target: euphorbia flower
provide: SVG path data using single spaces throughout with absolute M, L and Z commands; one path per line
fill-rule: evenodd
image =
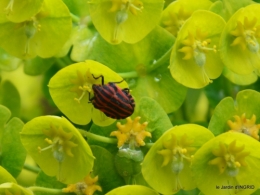
M 190 167 L 194 153 L 199 148 L 206 142 L 214 137 L 212 133 L 207 129 L 201 126 L 193 124 L 187 124 L 173 127 L 167 131 L 155 142 L 146 155 L 142 164 L 142 173 L 146 181 L 151 187 L 157 191 L 162 194 L 173 194 L 181 190 L 191 190 L 196 188 L 193 179 Z
M 64 193 L 73 192 L 77 194 L 78 195 L 92 195 L 96 192 L 94 191 L 102 191 L 102 188 L 98 185 L 95 184 L 98 182 L 98 176 L 92 178 L 90 174 L 88 174 L 84 179 L 84 181 L 76 183 L 77 184 L 69 184 L 67 188 L 62 189 L 62 190 Z
M 221 32 L 225 25 L 225 21 L 218 15 L 208 11 L 195 11 L 191 16 L 185 23 L 180 30 L 172 51 L 169 69 L 170 67 L 171 74 L 176 81 L 188 87 L 195 88 L 201 88 L 207 85 L 212 82 L 211 79 L 217 78 L 222 73 L 223 65 L 218 55 L 218 48 L 219 40 Z
M 130 148 L 134 148 L 136 146 L 138 147 L 146 145 L 145 144 L 145 142 L 143 141 L 147 136 L 150 137 L 151 137 L 151 133 L 145 130 L 145 129 L 148 124 L 148 122 L 144 122 L 143 124 L 140 124 L 139 121 L 141 118 L 142 117 L 137 117 L 133 120 L 129 117 L 127 118 L 126 119 L 127 123 L 124 125 L 122 125 L 119 121 L 117 124 L 118 130 L 116 131 L 111 132 L 110 136 L 116 136 L 118 140 L 118 147 L 124 146 L 122 145 L 126 143 L 127 143 L 131 144 Z
M 260 147 L 260 143 L 251 137 L 241 133 L 228 132 L 222 134 L 207 142 L 195 153 L 191 166 L 195 182 L 200 191 L 204 194 L 219 195 L 219 194 L 226 195 L 234 194 L 243 195 L 251 194 L 260 187 L 260 175 L 255 173 L 260 173 L 260 150 L 256 149 Z M 247 185 L 246 189 L 238 187 Z
M 166 7 L 163 11 L 161 19 L 161 26 L 163 27 L 175 36 L 177 37 L 179 31 L 188 18 L 191 16 L 194 11 L 199 10 L 207 10 L 212 4 L 212 2 L 208 0 L 193 1 L 187 0 L 177 0 L 179 1 L 174 1 Z
M 220 55 L 225 65 L 232 71 L 238 74 L 247 75 L 257 71 L 260 69 L 259 47 L 260 31 L 260 15 L 258 14 L 260 11 L 260 4 L 252 4 L 254 5 L 249 5 L 240 9 L 234 14 L 232 15 L 222 33 L 220 41 Z

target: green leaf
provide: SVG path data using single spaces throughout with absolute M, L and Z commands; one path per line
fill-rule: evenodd
M 157 192 L 150 188 L 144 186 L 138 185 L 124 185 L 126 186 L 119 187 L 115 189 L 114 189 L 106 194 L 107 195 L 120 195 L 124 194 L 131 195 L 160 195 Z
M 196 188 L 193 180 L 192 175 L 190 168 L 190 161 L 186 159 L 190 159 L 191 155 L 206 142 L 214 137 L 212 133 L 207 129 L 201 126 L 193 124 L 187 124 L 185 125 L 175 126 L 167 131 L 155 142 L 146 155 L 142 164 L 142 172 L 145 179 L 148 184 L 154 189 L 163 194 L 172 194 L 178 192 L 180 189 L 180 187 L 186 190 L 190 190 Z M 165 150 L 170 151 L 176 151 L 176 155 L 172 154 L 169 156 L 169 160 L 167 164 L 164 164 L 165 157 L 157 152 Z M 185 149 L 186 153 L 184 154 L 179 153 L 178 148 L 181 150 Z M 170 148 L 166 147 L 168 145 L 170 141 L 174 148 Z M 180 166 L 177 165 L 178 159 L 182 161 Z M 176 139 L 176 145 L 172 142 L 175 137 Z M 178 174 L 174 173 L 177 167 Z M 173 156 L 177 158 L 177 161 L 174 157 L 175 160 L 173 160 Z M 180 155 L 178 158 L 178 153 Z
M 94 159 L 91 150 L 89 146 L 78 131 L 66 118 L 62 118 L 55 116 L 40 116 L 42 117 L 37 117 L 26 123 L 21 133 L 21 139 L 23 144 L 28 152 L 44 172 L 46 174 L 50 176 L 55 176 L 63 183 L 67 184 L 71 183 L 75 183 L 82 180 L 92 170 Z
M 63 0 L 63 1 L 67 6 L 69 8 L 70 12 L 81 17 L 88 16 L 89 14 L 88 1 L 82 0 Z
M 98 181 L 100 185 L 102 188 L 102 193 L 106 193 L 111 190 L 125 184 L 123 179 L 117 172 L 115 168 L 114 161 L 114 157 L 110 152 L 103 148 L 98 146 L 97 146 L 92 145 L 91 148 L 94 156 L 96 157 L 93 170 L 93 175 L 98 175 Z
M 35 182 L 35 185 L 38 186 L 49 188 L 57 189 L 61 189 L 66 187 L 68 186 L 58 181 L 56 177 L 51 177 L 47 175 L 42 171 L 38 174 L 38 175 Z M 34 192 L 35 195 L 49 195 L 49 192 L 36 192 L 38 191 Z
M 39 57 L 35 57 L 35 58 L 28 60 L 25 61 L 24 66 L 24 72 L 29 75 L 34 76 L 42 74 L 45 72 L 54 64 L 55 60 L 54 58 L 46 58 L 44 59 Z
M 230 70 L 237 74 L 246 75 L 252 74 L 254 70 L 260 69 L 260 59 L 259 55 L 255 55 L 260 52 L 259 50 L 258 35 L 254 31 L 258 29 L 257 24 L 253 23 L 251 24 L 252 21 L 258 22 L 260 19 L 260 15 L 258 14 L 260 10 L 260 4 L 253 4 L 240 9 L 234 14 L 232 16 L 229 20 L 221 35 L 220 44 L 220 55 L 223 62 Z M 248 36 L 248 32 L 250 35 L 250 39 L 247 40 L 243 37 Z M 237 27 L 239 22 L 241 27 Z M 250 23 L 250 26 L 246 25 Z M 232 33 L 235 34 L 235 35 L 230 34 Z
M 253 115 L 253 113 L 256 117 L 256 124 L 260 122 L 260 109 L 259 111 L 258 106 L 260 103 L 260 93 L 256 91 L 252 90 L 242 90 L 244 91 L 240 91 L 237 95 L 236 100 L 234 100 L 230 97 L 227 97 L 222 100 L 216 107 L 210 121 L 209 126 L 208 128 L 212 131 L 214 135 L 218 135 L 227 131 L 231 129 L 227 124 L 228 120 L 230 120 L 234 121 L 234 116 L 236 115 L 240 117 L 245 113 L 247 119 L 251 119 Z
M 106 65 L 113 70 L 120 73 L 129 84 L 133 96 L 137 105 L 142 97 L 149 97 L 155 99 L 163 108 L 168 113 L 177 110 L 183 102 L 186 94 L 186 88 L 174 80 L 167 69 L 169 61 L 170 50 L 174 42 L 173 36 L 161 27 L 156 27 L 148 36 L 141 41 L 135 44 L 122 43 L 119 45 L 111 45 L 106 42 L 99 36 L 95 36 L 91 39 L 90 44 L 86 45 L 84 50 L 81 46 L 78 50 L 76 46 L 73 47 L 72 54 L 74 49 L 82 54 L 78 53 L 79 58 L 72 60 L 94 59 Z M 115 56 L 112 59 L 111 56 Z
M 185 86 L 192 88 L 200 88 L 204 87 L 210 83 L 212 79 L 219 77 L 223 69 L 223 65 L 218 54 L 213 51 L 214 45 L 217 47 L 219 43 L 220 34 L 225 26 L 225 21 L 218 15 L 208 11 L 200 10 L 193 13 L 191 17 L 187 20 L 180 30 L 174 46 L 172 51 L 170 63 L 170 69 L 172 77 L 178 82 Z M 194 42 L 196 38 L 201 41 Z
M 11 116 L 11 113 L 9 109 L 8 109 L 4 106 L 0 105 L 0 154 L 1 152 L 0 158 L 0 162 L 3 167 L 16 178 L 21 171 L 26 157 L 26 152 L 24 148 L 21 143 L 19 134 L 23 127 L 23 123 L 20 119 L 16 118 L 12 118 L 9 122 L 7 122 Z
M 91 0 L 89 4 L 89 11 L 94 25 L 98 31 L 105 40 L 111 44 L 118 44 L 124 41 L 124 42 L 133 44 L 141 40 L 156 26 L 159 21 L 161 12 L 162 12 L 164 3 L 163 0 L 142 0 L 125 2 L 121 1 L 120 3 L 114 0 L 112 2 L 105 0 Z
M 43 3 L 43 0 L 25 0 L 21 1 L 9 0 L 2 0 L 0 3 L 0 13 L 4 13 L 7 19 L 11 21 L 12 22 L 17 23 L 22 22 L 29 19 L 35 15 L 40 10 Z
M 193 173 L 194 179 L 199 189 L 205 194 L 219 195 L 220 191 L 222 195 L 237 194 L 245 195 L 250 194 L 257 190 L 260 186 L 259 183 L 260 175 L 254 173 L 260 172 L 259 162 L 260 164 L 260 151 L 255 149 L 260 147 L 260 143 L 256 140 L 250 137 L 240 133 L 227 132 L 220 135 L 204 144 L 195 154 L 193 159 L 191 168 Z M 234 177 L 228 176 L 227 171 L 227 167 L 221 175 L 218 166 L 209 164 L 209 160 L 210 161 L 217 157 L 212 152 L 220 148 L 220 142 L 222 142 L 225 147 L 230 147 L 229 146 L 234 140 L 237 147 L 245 146 L 241 154 L 244 152 L 248 152 L 249 154 L 245 156 L 244 161 L 248 165 L 240 167 L 238 173 Z M 238 185 L 252 185 L 254 189 L 248 189 L 244 190 L 234 189 Z M 233 186 L 233 189 L 217 189 L 216 186 Z M 218 155 L 223 159 L 226 153 L 222 153 Z M 233 155 L 235 161 L 241 161 Z
M 15 116 L 18 117 L 20 116 L 21 108 L 21 98 L 19 93 L 16 87 L 9 81 L 7 80 L 3 82 L 2 83 L 0 90 L 0 100 L 1 104 L 5 106 L 10 109 L 11 112 L 13 117 Z
M 0 180 L 0 184 L 7 182 L 11 182 L 16 183 L 16 181 L 10 173 L 5 169 L 1 166 L 0 167 L 0 176 L 1 174 Z
M 147 97 L 144 97 L 140 99 L 139 105 L 137 113 L 138 116 L 141 116 L 142 121 L 147 121 L 148 123 L 147 129 L 146 130 L 152 133 L 152 139 L 154 142 L 161 137 L 162 134 L 166 131 L 172 127 L 172 124 L 166 113 L 162 108 L 156 101 L 152 99 Z
M 0 69 L 4 71 L 12 71 L 18 68 L 18 67 L 21 62 L 21 60 L 17 58 L 12 56 L 6 52 L 1 48 L 0 49 Z
M 101 84 L 101 79 L 94 79 L 92 75 L 98 76 L 103 75 L 105 85 L 109 82 L 117 82 L 122 81 L 121 77 L 109 68 L 98 62 L 90 60 L 86 60 L 88 61 L 84 62 L 73 64 L 64 68 L 55 74 L 51 79 L 49 83 L 49 90 L 52 98 L 55 103 L 60 110 L 73 122 L 81 125 L 88 124 L 92 118 L 95 124 L 102 126 L 106 126 L 112 124 L 115 120 L 111 118 L 107 117 L 99 110 L 95 108 L 89 101 L 89 93 L 91 93 L 90 97 L 93 97 L 92 84 Z M 118 86 L 123 89 L 128 87 L 127 83 L 124 81 L 118 84 Z M 83 87 L 83 85 L 86 89 L 80 91 L 79 87 Z
M 65 4 L 60 0 L 45 0 L 42 7 L 40 12 L 35 15 L 33 19 L 19 23 L 13 23 L 4 18 L 0 18 L 0 28 L 2 29 L 0 32 L 0 46 L 12 55 L 24 59 L 33 58 L 37 55 L 43 58 L 47 58 L 51 57 L 57 53 L 62 47 L 67 39 L 69 38 L 72 25 L 69 11 Z

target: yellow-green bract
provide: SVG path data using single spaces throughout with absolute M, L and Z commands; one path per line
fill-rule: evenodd
M 260 29 L 259 25 L 260 23 L 260 15 L 258 14 L 260 11 L 260 4 L 254 4 L 248 6 L 244 8 L 239 9 L 229 20 L 227 24 L 222 33 L 220 41 L 220 55 L 222 60 L 227 67 L 232 71 L 238 74 L 247 75 L 251 73 L 260 69 L 260 53 L 259 49 Z
M 193 13 L 191 17 L 187 20 L 180 30 L 171 54 L 170 64 L 169 68 L 174 79 L 178 82 L 188 87 L 193 88 L 201 88 L 207 85 L 211 82 L 211 79 L 214 79 L 220 76 L 223 66 L 218 54 L 218 48 L 220 35 L 225 25 L 225 21 L 218 15 L 208 11 L 201 10 Z
M 106 194 L 107 195 L 121 195 L 125 194 L 130 195 L 160 195 L 157 192 L 152 189 L 145 186 L 137 185 L 124 185 L 126 186 L 119 187 L 114 189 Z
M 90 148 L 87 143 L 78 131 L 67 119 L 63 117 L 51 116 L 40 116 L 42 117 L 37 117 L 26 123 L 21 133 L 21 140 L 24 146 L 29 153 L 44 172 L 45 173 L 50 176 L 57 176 L 60 181 L 67 184 L 74 183 L 80 181 L 92 170 L 94 161 L 94 157 Z
M 0 194 L 11 194 L 26 195 L 31 195 L 33 194 L 32 191 L 29 190 L 18 185 L 14 183 L 4 183 L 0 185 Z
M 195 153 L 194 158 L 192 162 L 192 169 L 197 186 L 201 190 L 203 194 L 220 195 L 218 194 L 227 195 L 246 195 L 251 194 L 259 188 L 260 173 L 260 149 L 259 151 L 260 143 L 252 138 L 243 134 L 239 133 L 228 132 L 220 135 L 205 144 Z M 221 174 L 218 167 L 212 163 L 217 160 L 213 160 L 217 157 L 212 153 L 218 154 L 219 158 L 222 158 L 222 153 L 218 152 L 220 147 L 224 147 L 223 151 L 227 150 L 226 155 L 226 160 L 228 163 L 227 165 L 224 161 L 222 167 L 226 170 Z M 232 165 L 232 160 L 237 162 L 233 162 L 241 167 L 235 171 L 231 169 L 228 169 L 230 163 Z M 239 150 L 241 150 L 240 154 L 234 155 Z M 241 161 L 241 156 L 246 156 Z M 227 174 L 234 174 L 234 176 L 230 176 Z M 233 148 L 235 142 L 235 151 Z M 229 159 L 230 154 L 232 159 Z
M 127 43 L 136 43 L 142 39 L 156 26 L 159 21 L 161 13 L 163 9 L 164 1 L 162 0 L 128 0 L 124 1 L 122 0 L 91 0 L 89 4 L 89 10 L 93 23 L 98 31 L 104 39 L 108 42 L 112 44 L 118 44 L 123 41 Z
M 109 82 L 119 82 L 123 80 L 119 75 L 104 65 L 95 61 L 91 60 L 87 60 L 86 62 L 82 62 L 70 65 L 62 69 L 54 75 L 51 79 L 49 83 L 49 90 L 52 98 L 55 103 L 60 110 L 73 122 L 77 124 L 84 125 L 89 123 L 92 119 L 95 124 L 102 126 L 106 126 L 112 124 L 115 120 L 107 117 L 102 112 L 97 109 L 90 103 L 89 98 L 89 92 L 91 97 L 93 97 L 92 85 L 97 84 L 101 85 L 101 78 L 97 79 L 93 78 L 92 74 L 96 77 L 103 75 L 105 85 Z M 121 89 L 128 88 L 128 84 L 124 81 L 116 85 L 118 85 Z
M 196 188 L 192 175 L 190 167 L 192 156 L 196 151 L 199 148 L 206 142 L 214 137 L 214 136 L 209 130 L 204 127 L 198 125 L 192 124 L 187 124 L 173 127 L 164 133 L 154 144 L 146 155 L 142 164 L 142 172 L 145 179 L 149 185 L 157 191 L 163 194 L 172 194 L 177 192 L 181 189 L 190 190 Z

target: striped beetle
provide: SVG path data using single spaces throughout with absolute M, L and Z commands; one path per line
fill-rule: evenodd
M 135 104 L 134 100 L 130 93 L 128 88 L 121 89 L 114 83 L 121 83 L 123 80 L 119 82 L 109 82 L 108 84 L 104 84 L 104 77 L 103 75 L 96 77 L 92 74 L 93 78 L 97 79 L 101 78 L 101 85 L 92 84 L 92 88 L 94 93 L 94 97 L 90 98 L 89 96 L 89 101 L 92 103 L 95 108 L 100 110 L 101 111 L 107 116 L 114 119 L 123 119 L 129 116 L 134 112 Z

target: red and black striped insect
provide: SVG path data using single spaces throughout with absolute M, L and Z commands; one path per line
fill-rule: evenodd
M 108 84 L 104 84 L 104 77 L 103 75 L 96 77 L 92 74 L 93 78 L 97 79 L 101 78 L 101 85 L 92 84 L 92 88 L 94 93 L 94 97 L 88 99 L 93 104 L 95 108 L 100 110 L 101 111 L 107 116 L 111 118 L 118 119 L 123 119 L 129 116 L 134 112 L 135 104 L 134 100 L 130 93 L 128 88 L 122 89 L 118 87 L 115 83 L 120 83 L 123 81 L 117 82 L 109 82 Z

